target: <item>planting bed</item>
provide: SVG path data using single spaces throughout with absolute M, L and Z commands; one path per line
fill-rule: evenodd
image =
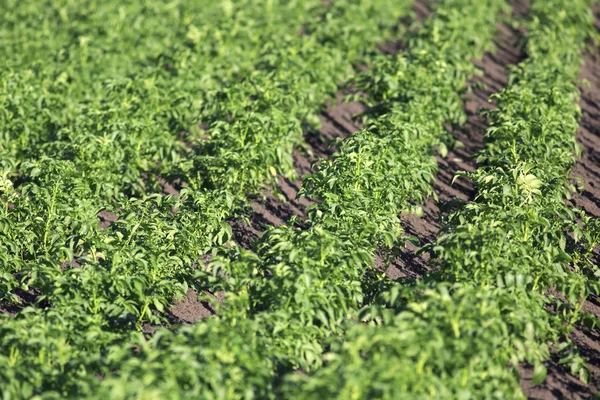
M 143 1 L 135 5 L 84 6 L 64 0 L 41 11 L 25 1 L 0 21 L 0 43 L 7 43 L 0 75 L 0 350 L 0 397 L 5 398 L 363 398 L 590 398 L 600 390 L 600 115 L 600 52 L 591 44 L 600 30 L 600 7 L 591 0 L 383 0 L 213 1 L 200 8 L 185 0 L 168 5 Z M 572 160 L 574 134 L 583 154 Z M 101 12 L 111 16 L 106 26 Z

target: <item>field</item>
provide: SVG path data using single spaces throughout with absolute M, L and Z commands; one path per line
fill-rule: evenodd
M 6 0 L 0 18 L 0 368 L 1 399 L 95 398 L 100 399 L 371 399 L 514 399 L 595 398 L 600 387 L 600 4 L 592 0 L 320 0 L 24 1 Z

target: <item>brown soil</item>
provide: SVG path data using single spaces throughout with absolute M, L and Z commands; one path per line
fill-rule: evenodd
M 530 366 L 524 367 L 520 369 L 521 377 L 521 386 L 528 399 L 535 400 L 566 399 L 589 399 L 595 392 L 590 390 L 590 387 L 584 384 L 571 374 L 566 372 L 558 363 L 556 358 L 546 362 L 548 375 L 543 383 L 534 387 L 531 383 L 534 369 Z
M 582 149 L 582 156 L 573 171 L 572 176 L 581 178 L 584 183 L 584 190 L 573 197 L 572 202 L 575 206 L 582 208 L 589 214 L 595 217 L 600 216 L 600 63 L 590 55 L 586 56 L 582 77 L 588 81 L 590 86 L 582 86 L 580 106 L 583 114 L 580 123 L 580 128 L 577 135 L 577 141 Z
M 119 217 L 114 213 L 107 211 L 103 210 L 98 213 L 98 218 L 100 219 L 100 223 L 99 224 L 101 229 L 106 229 L 115 222 L 118 221 Z
M 202 299 L 199 297 L 198 293 L 191 289 L 189 289 L 185 297 L 174 304 L 170 310 L 171 323 L 182 324 L 191 324 L 201 319 L 214 315 L 216 310 L 210 302 Z M 223 300 L 223 293 L 215 295 L 209 295 L 220 302 Z
M 40 297 L 41 293 L 38 289 L 30 289 L 26 291 L 20 288 L 17 288 L 13 290 L 17 303 L 16 304 L 5 302 L 0 302 L 0 314 L 5 314 L 10 316 L 14 316 L 28 306 L 35 305 L 40 308 L 46 308 L 50 307 L 49 302 L 45 299 L 40 301 Z

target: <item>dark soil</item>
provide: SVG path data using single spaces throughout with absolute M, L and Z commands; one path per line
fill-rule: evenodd
M 208 301 L 204 300 L 199 297 L 198 293 L 191 289 L 189 289 L 185 297 L 174 304 L 170 309 L 171 319 L 173 323 L 182 324 L 190 324 L 215 314 L 215 307 Z M 216 300 L 220 302 L 224 299 L 222 294 L 212 295 L 205 293 L 207 295 L 211 296 Z

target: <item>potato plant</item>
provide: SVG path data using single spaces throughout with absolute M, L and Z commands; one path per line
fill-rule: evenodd
M 290 151 L 301 146 L 302 130 L 355 72 L 354 64 L 368 60 L 377 43 L 398 34 L 398 17 L 410 14 L 409 1 L 394 0 L 324 3 L 317 1 L 258 1 L 82 3 L 67 0 L 49 3 L 11 2 L 1 18 L 2 63 L 0 168 L 2 172 L 0 256 L 1 262 L 0 294 L 2 301 L 21 309 L 14 317 L 2 315 L 2 342 L 13 367 L 2 380 L 6 391 L 28 397 L 43 390 L 63 395 L 79 393 L 82 389 L 72 385 L 87 368 L 98 369 L 95 355 L 141 331 L 143 324 L 163 322 L 162 312 L 196 280 L 202 255 L 229 240 L 231 232 L 226 220 L 235 215 L 245 203 L 246 196 L 258 192 L 278 174 L 292 174 Z M 163 181 L 182 185 L 179 196 L 163 194 Z M 112 214 L 110 226 L 101 227 L 98 215 Z M 30 294 L 35 301 L 23 305 L 24 294 Z M 35 333 L 35 340 L 28 342 L 27 331 Z
M 138 323 L 152 319 L 151 309 L 161 309 L 181 290 L 198 259 L 214 246 L 225 243 L 231 236 L 226 220 L 242 206 L 247 195 L 258 191 L 278 173 L 291 174 L 291 151 L 300 144 L 303 125 L 353 72 L 352 65 L 392 31 L 398 15 L 408 11 L 408 2 L 398 2 L 397 11 L 381 15 L 376 12 L 390 5 L 385 1 L 347 7 L 341 4 L 321 6 L 319 2 L 267 2 L 261 5 L 216 2 L 204 10 L 203 18 L 215 24 L 193 34 L 209 37 L 222 52 L 232 46 L 231 54 L 257 52 L 251 70 L 233 73 L 230 80 L 215 67 L 218 62 L 236 67 L 233 58 L 208 60 L 203 52 L 213 50 L 180 44 L 191 35 L 195 5 L 152 6 L 141 3 L 131 9 L 114 5 L 85 7 L 73 2 L 35 10 L 25 3 L 6 16 L 6 31 L 14 36 L 29 27 L 20 13 L 32 12 L 30 19 L 40 18 L 56 32 L 39 57 L 57 57 L 84 30 L 104 32 L 103 15 L 114 15 L 116 28 L 125 29 L 120 46 L 111 34 L 94 36 L 94 41 L 73 47 L 68 54 L 77 59 L 52 63 L 38 74 L 29 47 L 7 51 L 5 76 L 2 161 L 5 178 L 16 183 L 10 204 L 3 198 L 6 233 L 5 269 L 24 289 L 39 288 L 50 302 L 64 302 L 63 290 L 79 287 L 84 291 L 73 296 L 93 299 L 90 308 L 99 311 L 98 304 L 116 305 Z M 178 197 L 162 195 L 158 182 L 176 175 L 187 184 Z M 98 211 L 112 211 L 118 218 L 107 230 L 99 229 Z M 144 39 L 146 44 L 116 64 L 117 49 L 135 48 L 135 42 Z M 207 81 L 214 74 L 224 81 L 199 88 L 183 83 Z M 229 26 L 238 11 L 241 21 L 255 21 L 257 27 Z M 164 19 L 174 25 L 186 20 L 189 29 L 157 28 Z M 125 282 L 118 289 L 106 291 L 113 280 Z M 231 46 L 213 29 L 233 36 Z M 170 42 L 175 47 L 170 55 L 160 53 Z M 265 41 L 274 31 L 281 31 L 277 41 Z M 321 17 L 335 21 L 325 28 L 320 21 Z M 355 6 L 365 10 L 363 17 L 357 17 Z M 307 67 L 314 63 L 322 66 L 316 72 Z M 350 21 L 356 21 L 356 29 L 345 29 Z M 207 133 L 201 133 L 198 124 L 207 124 Z M 154 62 L 173 58 L 167 66 Z M 307 29 L 312 34 L 300 36 L 301 29 Z M 62 268 L 75 262 L 80 268 Z M 184 128 L 189 133 L 182 139 L 180 133 Z
M 267 337 L 274 330 L 276 346 L 284 346 L 286 361 L 290 356 L 295 367 L 310 369 L 320 365 L 324 339 L 342 334 L 345 320 L 356 320 L 356 312 L 378 293 L 383 276 L 373 268 L 377 249 L 395 246 L 402 236 L 398 213 L 410 210 L 415 202 L 422 201 L 429 194 L 436 170 L 435 145 L 448 139 L 443 124 L 463 122 L 462 97 L 468 80 L 476 71 L 471 59 L 482 55 L 490 46 L 496 29 L 494 21 L 507 9 L 504 1 L 447 0 L 438 2 L 432 19 L 425 21 L 419 32 L 406 37 L 411 46 L 403 55 L 380 58 L 369 72 L 357 81 L 373 101 L 379 101 L 373 108 L 382 112 L 377 116 L 371 114 L 366 121 L 368 127 L 346 139 L 331 160 L 323 160 L 314 174 L 306 176 L 300 193 L 319 200 L 309 211 L 310 228 L 305 230 L 293 225 L 269 230 L 256 245 L 255 251 L 230 254 L 212 264 L 212 278 L 217 282 L 214 287 L 229 294 L 231 301 L 223 311 L 224 316 L 249 314 L 261 320 Z M 396 86 L 411 93 L 408 97 L 389 99 L 388 87 L 382 88 L 374 83 L 393 79 L 397 80 Z M 489 41 L 480 40 L 473 46 L 473 36 Z M 226 277 L 219 286 L 219 276 Z
M 506 0 L 437 0 L 432 13 L 415 31 L 398 28 L 398 17 L 410 15 L 410 0 L 263 1 L 79 2 L 64 0 L 50 3 L 12 2 L 0 20 L 1 84 L 0 95 L 0 300 L 17 310 L 0 316 L 0 390 L 3 398 L 209 398 L 213 399 L 294 398 L 522 398 L 516 366 L 526 361 L 534 365 L 534 384 L 544 380 L 551 345 L 584 381 L 589 372 L 567 337 L 574 324 L 582 320 L 581 303 L 596 287 L 597 270 L 589 257 L 600 236 L 597 222 L 564 202 L 573 188 L 567 179 L 577 148 L 574 137 L 579 115 L 577 81 L 583 47 L 594 32 L 590 0 L 533 0 L 526 35 L 527 59 L 512 70 L 508 86 L 495 96 L 499 109 L 488 113 L 489 124 L 477 171 L 467 175 L 476 185 L 477 197 L 452 214 L 438 239 L 428 249 L 440 268 L 421 281 L 389 281 L 374 268 L 376 251 L 397 246 L 405 238 L 398 213 L 414 211 L 432 192 L 437 152 L 444 156 L 453 142 L 444 125 L 464 123 L 463 96 L 477 70 L 471 61 L 492 50 L 497 21 L 509 12 Z M 300 194 L 316 200 L 305 221 L 268 229 L 250 251 L 231 246 L 228 219 L 241 211 L 249 194 L 258 193 L 278 175 L 293 176 L 291 152 L 302 145 L 302 132 L 345 81 L 370 108 L 363 118 L 365 128 L 338 143 L 339 151 L 304 179 Z M 191 285 L 226 293 L 217 315 L 184 327 L 159 328 L 167 307 Z M 401 32 L 407 49 L 396 55 L 374 55 L 374 45 Z M 164 194 L 165 182 L 178 188 L 178 195 Z M 214 257 L 206 267 L 200 258 L 212 251 Z M 357 73 L 356 63 L 367 62 L 368 70 Z M 98 215 L 111 221 L 101 227 Z
M 203 281 L 212 282 L 213 288 L 227 290 L 228 296 L 220 318 L 197 323 L 193 329 L 174 333 L 163 331 L 147 342 L 136 339 L 128 346 L 111 342 L 100 347 L 112 355 L 104 364 L 93 364 L 85 356 L 72 361 L 84 370 L 102 371 L 104 378 L 100 383 L 93 378 L 81 381 L 84 387 L 107 391 L 117 397 L 150 395 L 179 397 L 192 393 L 217 393 L 215 397 L 249 397 L 263 393 L 276 396 L 282 374 L 300 367 L 313 370 L 321 364 L 327 338 L 344 335 L 347 322 L 356 320 L 357 311 L 365 302 L 362 284 L 366 268 L 372 267 L 374 250 L 384 242 L 373 237 L 382 237 L 387 226 L 370 225 L 365 235 L 357 235 L 342 218 L 338 225 L 331 223 L 339 217 L 324 206 L 317 206 L 311 216 L 309 229 L 302 231 L 293 224 L 268 231 L 252 252 L 235 249 L 214 260 L 208 276 L 201 274 Z M 378 144 L 378 139 L 397 134 L 399 127 L 409 126 L 411 122 L 400 119 L 409 115 L 405 108 L 422 106 L 443 83 L 451 108 L 439 113 L 438 126 L 425 124 L 431 134 L 405 138 L 405 143 L 418 145 L 425 151 L 424 160 L 435 170 L 433 145 L 446 137 L 442 124 L 447 120 L 460 123 L 461 96 L 470 72 L 476 72 L 469 59 L 482 54 L 489 45 L 496 29 L 492 19 L 476 23 L 483 7 L 497 17 L 506 9 L 505 2 L 448 1 L 439 3 L 436 16 L 410 40 L 415 49 L 407 52 L 395 66 L 413 75 L 422 77 L 430 92 L 424 86 L 422 94 L 415 95 L 414 103 L 398 104 L 398 113 L 383 111 L 379 120 L 371 124 L 375 132 L 378 125 L 386 128 L 369 136 L 366 130 L 349 139 L 340 154 L 362 151 L 365 157 L 375 157 L 371 142 L 354 139 L 363 135 Z M 233 335 L 243 328 L 241 349 L 231 352 L 224 348 L 215 348 L 219 355 L 230 361 L 211 364 L 216 376 L 239 376 L 241 380 L 228 380 L 230 394 L 217 394 L 223 384 L 201 371 L 211 359 L 212 353 L 196 353 L 191 357 L 183 357 L 179 351 L 185 352 L 188 345 L 178 346 L 188 338 L 197 344 L 210 342 L 211 326 L 217 326 Z M 400 181 L 406 173 L 392 161 L 415 157 L 415 152 L 405 151 L 405 147 L 379 146 L 389 150 L 389 158 L 383 158 L 380 164 L 366 162 L 360 172 L 366 176 L 380 176 L 385 170 L 397 173 Z M 422 55 L 424 47 L 430 46 L 432 51 L 446 46 L 446 41 L 438 38 L 439 25 L 445 26 L 456 47 L 439 53 L 453 58 L 458 51 L 465 59 L 448 65 L 431 63 L 431 59 Z M 413 185 L 403 189 L 387 189 L 395 199 L 396 214 L 402 207 L 410 207 L 408 192 L 413 191 Z M 388 73 L 389 60 L 381 58 L 373 68 L 374 73 Z M 259 357 L 249 366 L 238 354 L 251 353 Z M 489 38 L 473 49 L 471 37 L 475 34 Z M 418 185 L 423 191 L 428 190 L 432 175 L 426 175 Z M 463 70 L 462 80 L 450 81 L 443 76 Z M 329 167 L 326 162 L 310 183 L 319 181 Z M 191 370 L 199 380 L 191 386 L 184 384 Z M 139 351 L 150 359 L 161 359 L 157 364 L 140 362 Z M 390 199 L 374 193 L 373 205 Z M 459 16 L 469 23 L 455 25 L 452 18 Z M 396 129 L 389 128 L 396 117 L 401 121 Z M 354 213 L 354 204 L 348 203 L 346 213 Z M 62 382 L 50 379 L 58 388 L 65 387 Z M 406 135 L 418 132 L 419 126 L 413 130 L 406 129 Z M 247 386 L 250 381 L 260 382 L 258 387 Z M 374 99 L 384 97 L 372 89 Z M 145 376 L 153 376 L 149 382 L 141 383 Z M 397 232 L 392 232 L 390 243 L 395 241 Z M 463 29 L 462 25 L 473 26 L 473 31 Z M 346 174 L 346 170 L 340 169 L 332 173 Z M 426 76 L 436 76 L 435 80 L 426 81 Z M 209 352 L 216 345 L 206 345 Z M 373 184 L 385 185 L 381 180 Z

